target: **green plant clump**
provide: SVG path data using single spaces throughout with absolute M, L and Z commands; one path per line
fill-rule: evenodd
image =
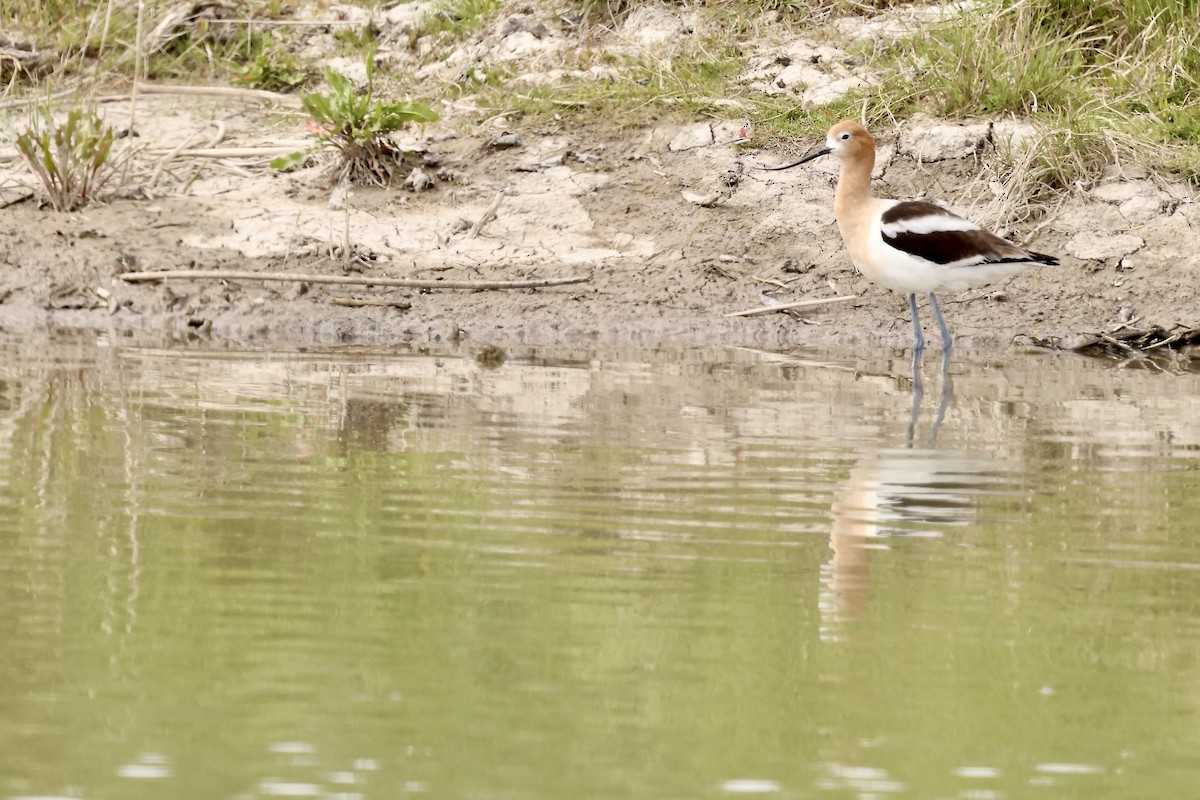
M 1035 117 L 1063 133 L 1067 148 L 1060 148 L 1061 163 L 1096 164 L 1096 153 L 1107 150 L 1105 158 L 1140 153 L 1188 175 L 1192 170 L 1185 151 L 1200 144 L 1200 0 L 996 0 L 914 36 L 897 53 L 894 79 L 880 94 L 894 114 L 916 109 L 942 116 L 1014 114 Z M 1060 187 L 1083 175 L 1070 168 L 1051 171 Z
M 428 35 L 459 41 L 464 40 L 474 33 L 482 29 L 490 18 L 498 12 L 501 7 L 501 0 L 443 0 L 436 9 L 426 14 L 414 31 L 414 37 Z
M 425 104 L 408 101 L 383 102 L 373 96 L 373 56 L 369 52 L 366 59 L 368 83 L 365 93 L 357 91 L 349 79 L 327 66 L 324 73 L 329 92 L 306 93 L 301 96 L 303 106 L 319 129 L 317 141 L 307 149 L 274 159 L 270 165 L 276 169 L 288 169 L 303 163 L 316 152 L 326 148 L 337 149 L 340 157 L 334 169 L 335 180 L 372 185 L 388 185 L 405 154 L 392 143 L 389 135 L 412 124 L 421 124 L 438 120 L 437 114 Z
M 294 89 L 304 84 L 309 79 L 308 71 L 297 65 L 295 59 L 290 57 L 274 58 L 266 52 L 260 52 L 254 59 L 236 72 L 233 79 L 234 82 L 251 88 L 269 91 L 284 92 Z
M 49 108 L 45 107 L 33 117 L 30 127 L 16 138 L 16 146 L 27 166 L 40 180 L 53 207 L 60 211 L 71 211 L 85 206 L 97 198 L 108 183 L 119 171 L 119 161 L 112 158 L 114 132 L 93 110 L 77 108 L 70 111 L 62 123 L 56 123 Z

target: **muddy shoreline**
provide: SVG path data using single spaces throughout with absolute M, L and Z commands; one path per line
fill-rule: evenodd
M 757 169 L 791 159 L 811 142 L 755 149 L 749 107 L 734 99 L 723 118 L 659 121 L 650 109 L 614 109 L 608 123 L 583 124 L 568 113 L 538 122 L 509 111 L 486 116 L 470 96 L 439 100 L 440 121 L 405 134 L 407 176 L 393 189 L 331 188 L 322 180 L 328 161 L 285 174 L 267 168 L 271 157 L 312 140 L 296 97 L 218 87 L 147 85 L 138 99 L 109 93 L 94 102 L 115 129 L 135 129 L 133 168 L 117 197 L 69 215 L 48 210 L 13 145 L 19 111 L 0 130 L 0 323 L 11 331 L 64 328 L 191 335 L 295 347 L 343 343 L 384 344 L 400 342 L 725 344 L 780 348 L 803 344 L 906 346 L 912 339 L 905 298 L 871 285 L 855 273 L 838 236 L 831 207 L 836 164 L 828 158 L 785 173 Z M 1060 266 L 1032 269 L 1006 283 L 940 299 L 959 344 L 1003 348 L 1020 336 L 1060 340 L 1135 327 L 1200 326 L 1200 200 L 1195 187 L 1130 166 L 1117 167 L 1045 205 L 1024 209 L 1014 168 L 1048 134 L 1019 119 L 948 121 L 917 118 L 873 132 L 880 144 L 875 194 L 934 201 L 1060 261 Z M 431 5 L 419 2 L 391 7 L 375 19 L 366 9 L 334 5 L 323 16 L 379 25 L 378 72 L 412 75 L 416 97 L 445 97 L 445 87 L 473 62 L 505 64 L 516 93 L 564 80 L 605 82 L 605 70 L 564 73 L 574 46 L 669 60 L 673 48 L 705 24 L 688 9 L 644 7 L 615 29 L 590 29 L 532 9 L 492 22 L 452 52 L 426 63 L 409 35 Z M 841 48 L 864 37 L 895 41 L 913 27 L 955 11 L 941 6 L 916 6 L 834 21 L 820 40 L 768 23 L 746 40 L 745 72 L 732 80 L 748 94 L 794 97 L 797 109 L 814 108 L 873 80 L 870 63 Z M 256 271 L 444 281 L 488 281 L 589 276 L 586 283 L 547 289 L 494 291 L 422 290 L 209 280 L 130 284 L 116 278 L 122 272 L 171 269 Z M 365 71 L 361 63 L 340 55 L 336 25 L 299 27 L 293 48 L 348 74 Z M 857 300 L 796 312 L 730 318 L 727 314 L 772 304 L 846 295 Z M 343 308 L 338 297 L 392 303 L 386 307 Z
M 450 118 L 425 132 L 420 148 L 434 180 L 428 189 L 332 191 L 319 185 L 320 166 L 285 175 L 266 169 L 262 158 L 219 164 L 181 157 L 164 166 L 164 186 L 66 215 L 40 207 L 35 195 L 0 209 L 0 324 L 12 331 L 56 327 L 191 334 L 296 347 L 325 344 L 468 341 L 501 345 L 615 343 L 768 347 L 867 343 L 903 347 L 911 337 L 905 298 L 871 285 L 855 273 L 838 237 L 832 213 L 833 162 L 774 174 L 756 169 L 793 155 L 746 149 L 734 141 L 739 121 L 649 127 L 633 131 L 526 129 L 504 118 L 470 131 Z M 1197 327 L 1200 289 L 1200 200 L 1193 189 L 1155 176 L 1115 173 L 1094 186 L 1081 188 L 1050 213 L 1003 233 L 1062 259 L 1060 266 L 1032 269 L 1001 285 L 942 298 L 949 324 L 962 345 L 1002 348 L 1021 335 L 1069 342 L 1077 335 L 1155 325 Z M 882 144 L 875 191 L 882 196 L 928 198 L 978 220 L 988 210 L 976 201 L 999 142 L 995 123 L 975 123 L 877 132 Z M 504 280 L 590 276 L 586 283 L 545 289 L 495 291 L 419 290 L 242 281 L 178 281 L 131 285 L 116 278 L 122 271 L 223 269 L 459 281 Z M 269 123 L 257 107 L 219 97 L 202 102 L 165 95 L 142 100 L 153 112 L 142 136 L 153 143 L 219 123 L 240 147 L 300 137 L 298 120 Z M 736 318 L 726 314 L 761 306 L 849 294 L 859 299 L 805 311 Z M 947 130 L 977 140 L 964 156 L 927 151 Z M 8 162 L 3 172 L 10 193 L 29 183 L 18 162 Z M 344 308 L 330 301 L 346 297 L 394 302 L 392 307 Z M 504 132 L 516 133 L 521 146 L 492 146 Z M 118 102 L 105 108 L 116 117 L 125 112 Z

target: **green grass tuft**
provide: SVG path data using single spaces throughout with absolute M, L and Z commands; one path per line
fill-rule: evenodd
M 609 48 L 609 33 L 645 4 L 645 0 L 588 0 L 563 15 L 574 46 L 538 64 L 576 74 L 553 86 L 513 84 L 526 67 L 520 64 L 473 62 L 435 91 L 449 98 L 472 95 L 484 114 L 524 115 L 526 121 L 635 127 L 655 122 L 750 118 L 758 144 L 776 144 L 785 137 L 810 142 L 836 120 L 853 116 L 883 128 L 918 113 L 951 118 L 1016 116 L 1036 121 L 1047 134 L 1035 159 L 1023 156 L 1014 168 L 1036 184 L 1035 192 L 1057 190 L 1097 175 L 1108 162 L 1132 159 L 1195 179 L 1200 173 L 1200 0 L 982 0 L 948 21 L 921 28 L 899 43 L 868 38 L 844 47 L 878 83 L 829 106 L 804 111 L 793 94 L 762 95 L 737 82 L 750 54 L 792 35 L 818 40 L 834 33 L 825 23 L 842 16 L 871 17 L 878 10 L 909 5 L 902 0 L 712 0 L 682 9 L 701 23 L 656 56 Z M 214 82 L 229 81 L 281 91 L 304 84 L 315 72 L 289 55 L 289 45 L 303 39 L 304 31 L 284 27 L 198 24 L 148 59 L 147 77 Z M 6 26 L 59 52 L 60 74 L 95 76 L 98 82 L 132 76 L 137 4 L 92 0 L 36 0 L 12 5 Z M 519 5 L 512 0 L 443 0 L 408 33 L 425 63 L 434 64 L 467 41 L 481 40 L 507 14 L 531 15 L 550 24 L 560 10 L 543 4 Z M 285 18 L 297 11 L 302 0 L 245 0 L 235 13 L 239 19 Z M 340 49 L 356 54 L 372 48 L 377 31 L 369 26 L 337 30 Z M 162 16 L 173 0 L 147 0 L 146 27 Z M 352 0 L 375 9 L 378 0 Z
M 946 117 L 1013 113 L 1047 120 L 1070 119 L 1070 130 L 1112 131 L 1117 138 L 1154 143 L 1200 143 L 1200 132 L 1195 123 L 1200 113 L 1200 0 L 996 0 L 981 10 L 933 28 L 909 41 L 906 55 L 910 64 L 899 63 L 895 78 L 910 87 L 905 105 Z M 1085 143 L 1090 137 L 1082 135 L 1071 140 Z
M 502 7 L 502 0 L 444 0 L 437 9 L 425 15 L 413 35 L 414 39 L 423 35 L 430 35 L 446 41 L 461 41 L 483 28 Z

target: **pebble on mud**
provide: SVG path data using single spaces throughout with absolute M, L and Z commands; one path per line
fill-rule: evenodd
M 1166 206 L 1165 200 L 1151 196 L 1137 196 L 1122 202 L 1119 206 L 1120 213 L 1130 224 L 1139 224 L 1148 222 L 1162 214 Z
M 1101 184 L 1092 189 L 1090 193 L 1094 198 L 1108 203 L 1119 204 L 1139 196 L 1151 196 L 1157 194 L 1158 190 L 1150 180 L 1133 180 L 1131 181 L 1117 181 Z
M 433 176 L 416 166 L 408 175 L 404 183 L 404 187 L 413 191 L 423 191 L 433 187 L 435 182 Z
M 519 133 L 506 131 L 501 134 L 490 141 L 488 147 L 494 149 L 517 148 L 525 147 L 525 142 Z
M 644 47 L 666 45 L 694 32 L 698 24 L 698 17 L 693 13 L 683 13 L 662 7 L 646 5 L 637 7 L 625 21 L 622 27 L 623 38 Z
M 684 200 L 699 206 L 708 208 L 717 205 L 723 198 L 722 194 L 716 193 L 705 194 L 703 195 L 682 190 L 681 194 Z
M 815 84 L 806 89 L 801 97 L 801 103 L 804 108 L 814 108 L 826 105 L 840 100 L 852 91 L 870 87 L 873 83 L 865 78 L 850 76 L 829 82 Z
M 698 124 L 681 126 L 668 145 L 668 150 L 672 152 L 678 152 L 712 145 L 714 141 L 713 129 L 707 122 Z

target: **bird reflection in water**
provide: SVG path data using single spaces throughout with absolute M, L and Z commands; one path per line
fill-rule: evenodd
M 913 446 L 913 436 L 921 403 L 920 375 L 914 362 L 913 401 L 906 446 L 866 453 L 854 465 L 838 491 L 831 508 L 833 521 L 830 535 L 831 559 L 822 567 L 820 600 L 823 638 L 832 641 L 844 638 L 846 625 L 866 617 L 870 584 L 870 550 L 889 550 L 889 537 L 940 537 L 947 527 L 969 524 L 975 519 L 980 494 L 995 492 L 1006 481 L 1001 464 L 960 452 L 936 450 L 936 437 L 952 398 L 948 371 L 942 367 L 943 394 L 934 419 L 928 448 Z

